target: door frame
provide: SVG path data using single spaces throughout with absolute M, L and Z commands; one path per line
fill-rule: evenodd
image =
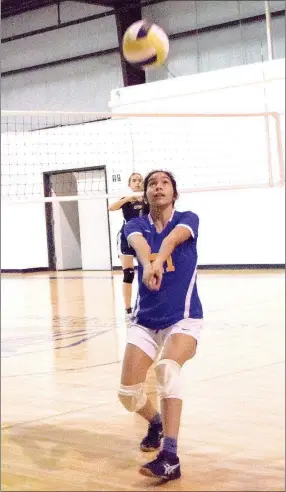
M 54 222 L 53 211 L 53 207 L 51 202 L 45 202 L 46 233 L 47 238 L 48 258 L 49 270 L 56 271 L 55 241 L 53 224 Z M 94 171 L 104 171 L 105 185 L 105 192 L 108 193 L 107 171 L 105 165 L 101 166 L 97 166 L 76 168 L 53 171 L 47 171 L 43 172 L 44 197 L 52 197 L 52 192 L 51 179 L 53 175 L 60 174 L 64 174 L 73 172 Z M 112 249 L 111 238 L 110 221 L 108 207 L 108 199 L 106 199 L 107 219 L 109 242 L 110 264 L 111 272 L 113 267 L 112 258 Z

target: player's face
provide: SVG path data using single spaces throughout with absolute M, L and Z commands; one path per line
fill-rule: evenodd
M 148 182 L 146 193 L 148 202 L 150 206 L 165 207 L 173 203 L 174 199 L 174 191 L 172 183 L 170 179 L 166 174 L 162 172 L 158 172 L 151 175 Z
M 132 191 L 137 192 L 142 191 L 143 187 L 143 179 L 141 175 L 139 174 L 135 174 L 131 177 L 129 185 L 132 190 Z

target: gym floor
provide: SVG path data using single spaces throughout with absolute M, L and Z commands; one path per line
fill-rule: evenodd
M 130 414 L 119 403 L 117 396 L 126 332 L 123 301 L 121 291 L 122 273 L 68 271 L 2 275 L 2 490 L 8 491 L 97 491 L 132 491 L 157 490 L 158 481 L 138 475 L 138 466 L 156 456 L 140 452 L 139 443 L 146 431 L 147 425 L 138 415 Z M 161 485 L 159 490 L 203 491 L 284 491 L 284 332 L 284 272 L 280 270 L 225 271 L 199 271 L 198 286 L 205 313 L 205 325 L 195 358 L 183 367 L 184 400 L 179 442 L 182 476 L 180 480 Z M 158 405 L 154 373 L 151 367 L 146 382 L 146 390 Z

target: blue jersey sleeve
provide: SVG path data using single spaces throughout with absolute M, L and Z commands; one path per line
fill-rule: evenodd
M 143 229 L 141 221 L 139 218 L 136 218 L 129 221 L 129 222 L 125 224 L 124 229 L 124 233 L 127 240 L 128 242 L 128 240 L 131 235 L 138 234 L 143 235 Z
M 181 226 L 185 227 L 190 230 L 191 233 L 193 238 L 196 239 L 198 235 L 199 221 L 199 217 L 195 214 L 189 211 L 187 212 L 183 212 L 176 226 Z

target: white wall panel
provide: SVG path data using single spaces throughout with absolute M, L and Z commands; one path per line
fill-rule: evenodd
M 274 58 L 285 58 L 285 15 L 284 17 L 276 18 L 272 19 L 273 43 Z
M 66 58 L 116 47 L 118 45 L 116 27 L 114 16 L 110 16 L 105 18 L 75 25 L 62 29 L 57 30 L 3 44 L 2 47 L 2 71 L 6 71 L 23 67 L 45 63 L 60 59 Z
M 166 31 L 169 34 L 191 30 L 197 27 L 199 28 L 230 21 L 245 17 L 260 15 L 265 13 L 264 0 L 248 1 L 208 1 L 200 0 L 196 2 L 188 0 L 182 0 L 178 1 L 168 1 L 161 3 L 143 7 L 143 16 L 156 23 L 159 23 Z M 285 2 L 279 0 L 270 2 L 271 11 L 281 10 L 285 9 Z
M 33 72 L 29 72 L 2 79 L 2 89 L 1 93 L 2 109 L 19 110 L 49 110 L 80 111 L 107 111 L 110 91 L 115 88 L 123 85 L 119 53 L 82 61 L 70 63 Z
M 251 133 L 246 118 L 243 125 L 229 122 L 211 128 L 205 119 L 191 128 L 190 134 L 178 125 L 170 130 L 159 123 L 133 122 L 131 134 L 129 121 L 117 120 L 84 125 L 79 129 L 75 127 L 58 128 L 30 135 L 30 143 L 27 135 L 17 138 L 17 152 L 12 134 L 9 138 L 14 145 L 7 153 L 3 152 L 3 174 L 14 175 L 14 185 L 21 181 L 21 171 L 26 182 L 35 179 L 32 193 L 37 193 L 37 186 L 42 185 L 39 179 L 42 171 L 84 166 L 107 165 L 108 191 L 113 192 L 112 174 L 121 173 L 122 185 L 126 186 L 128 175 L 135 169 L 145 174 L 148 166 L 167 167 L 176 174 L 181 186 L 193 187 L 195 177 L 219 178 L 218 170 L 223 170 L 223 180 L 232 180 L 246 169 L 254 178 L 253 185 L 261 182 L 268 167 L 264 127 L 262 133 Z M 283 263 L 285 258 L 285 216 L 284 212 L 285 188 L 269 188 L 257 190 L 236 190 L 182 194 L 178 206 L 180 210 L 190 208 L 201 216 L 201 231 L 200 264 L 218 263 Z M 266 102 L 269 110 L 285 111 L 284 89 L 285 81 L 285 68 L 282 59 L 268 63 L 238 67 L 123 89 L 114 94 L 112 110 L 117 112 L 148 111 L 232 112 L 265 111 Z M 2 268 L 17 268 L 47 266 L 44 207 L 38 203 L 29 205 L 5 207 L 2 212 Z M 110 213 L 113 265 L 120 265 L 116 253 L 116 235 L 122 223 L 122 212 Z M 264 223 L 271 224 L 271 238 L 260 239 Z M 271 140 L 273 170 L 277 163 L 277 153 Z M 13 242 L 20 243 L 22 234 L 26 237 L 19 251 Z M 49 135 L 48 151 L 41 152 Z M 262 80 L 262 71 L 267 82 L 265 92 Z M 219 150 L 220 158 L 215 158 L 215 150 Z M 6 142 L 2 139 L 4 150 Z M 58 157 L 53 161 L 53 154 Z M 13 179 L 8 186 L 13 186 Z
M 58 9 L 56 4 L 54 5 L 16 15 L 17 16 L 2 19 L 1 24 L 2 31 L 0 36 L 3 38 L 55 25 L 58 23 Z M 112 10 L 106 7 L 79 2 L 61 2 L 60 7 L 60 22 L 62 23 L 76 20 L 77 19 L 98 14 Z
M 171 40 L 169 56 L 165 66 L 155 70 L 151 70 L 147 72 L 147 78 L 148 82 L 171 78 L 184 75 L 188 75 L 241 65 L 257 63 L 268 60 L 268 56 L 266 32 L 264 22 L 255 22 L 255 23 L 226 28 L 218 31 L 208 32 L 193 36 L 175 40 Z M 272 19 L 273 35 L 273 42 L 274 58 L 285 58 L 285 17 Z
M 57 22 L 57 6 L 53 5 L 42 9 L 31 11 L 11 17 L 5 18 L 1 20 L 1 38 L 9 37 L 15 35 L 22 34 L 30 31 L 52 26 Z M 3 51 L 2 53 L 2 62 L 3 60 Z
M 98 14 L 112 10 L 111 8 L 103 7 L 105 6 L 93 5 L 88 3 L 80 2 L 67 1 L 65 2 L 61 2 L 60 11 L 61 22 L 67 22 L 75 20 L 79 18 L 84 17 L 90 16 Z
M 266 13 L 265 12 L 265 4 L 264 0 L 245 1 L 243 0 L 241 1 L 240 2 L 240 9 L 242 16 L 252 16 L 262 14 Z M 284 0 L 270 0 L 269 4 L 270 6 L 270 11 L 273 12 L 285 9 L 285 4 Z

